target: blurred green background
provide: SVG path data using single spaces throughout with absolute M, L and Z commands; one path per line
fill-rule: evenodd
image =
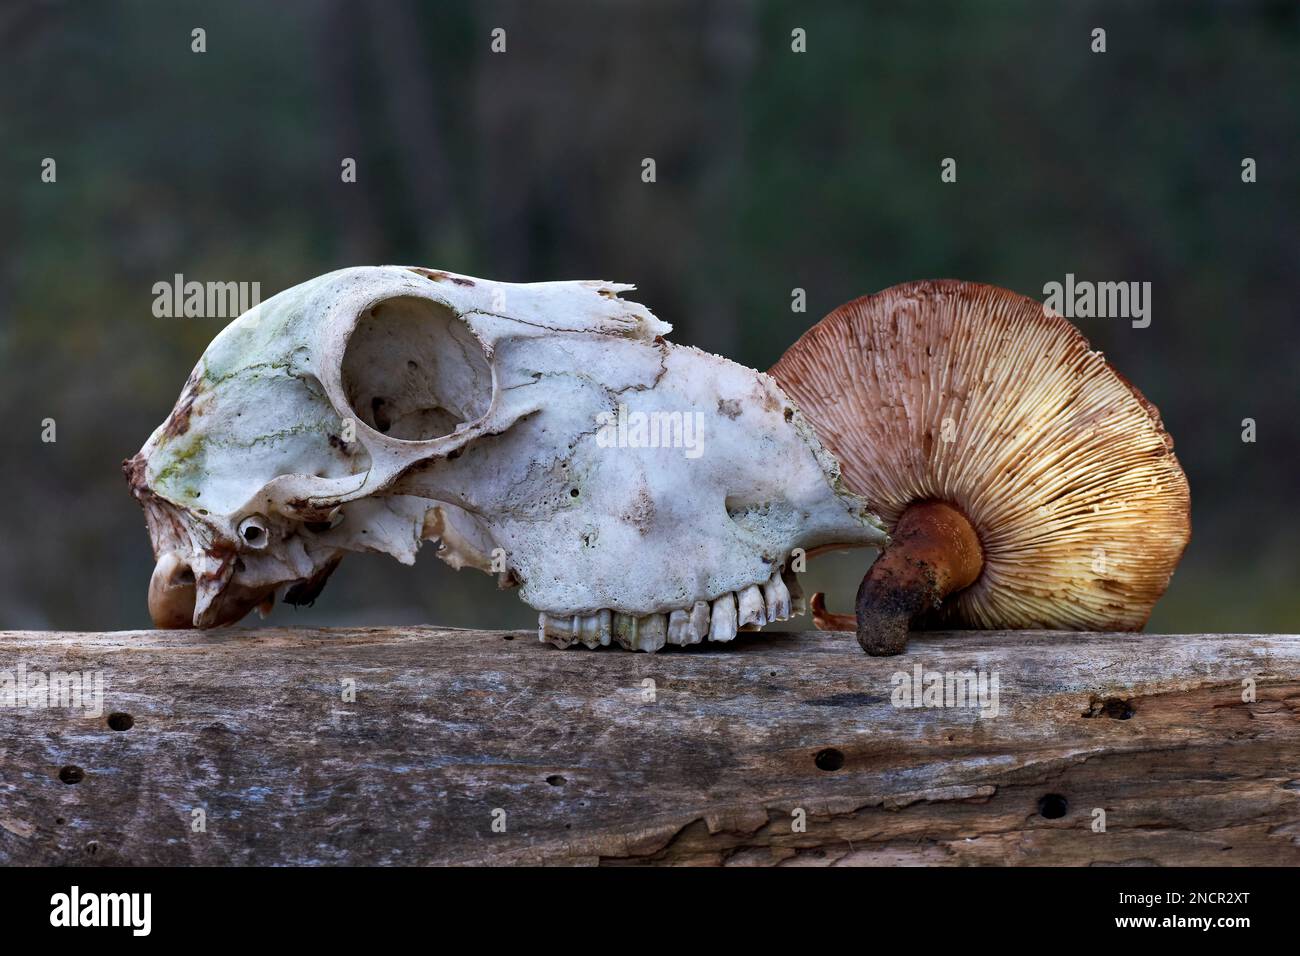
M 1116 319 L 1079 319 L 1081 330 L 1161 409 L 1193 488 L 1193 542 L 1150 626 L 1163 631 L 1300 631 L 1297 585 L 1300 299 L 1300 6 L 1292 2 L 809 4 L 786 2 L 499 2 L 67 3 L 15 1 L 0 11 L 0 365 L 5 527 L 0 557 L 0 628 L 111 629 L 148 625 L 144 594 L 152 563 L 142 517 L 118 470 L 169 412 L 193 364 L 225 320 L 154 318 L 152 285 L 182 272 L 187 279 L 260 282 L 263 296 L 346 264 L 412 263 L 511 281 L 590 277 L 637 282 L 636 297 L 676 327 L 674 338 L 765 369 L 816 319 L 842 301 L 912 278 L 954 277 L 989 282 L 1041 298 L 1044 283 L 1065 277 L 1153 283 L 1151 328 Z M 449 570 L 428 551 L 414 568 L 381 557 L 349 556 L 313 609 L 276 608 L 272 623 L 407 623 L 530 627 L 536 616 L 484 574 Z M 807 579 L 846 611 L 869 554 L 815 561 Z M 358 159 L 358 183 L 340 183 L 341 158 Z M 958 159 L 958 183 L 940 183 L 942 158 Z M 1259 182 L 1241 182 L 1242 157 L 1257 159 Z M 40 182 L 42 158 L 57 159 L 57 184 Z M 808 313 L 791 313 L 792 288 L 807 289 Z M 641 183 L 642 158 L 656 158 L 658 183 Z M 1107 53 L 1090 52 L 1092 28 L 1107 29 Z M 191 53 L 192 28 L 207 30 L 207 53 Z M 41 419 L 57 420 L 57 443 L 41 442 Z M 489 51 L 493 28 L 506 29 L 507 53 Z M 791 52 L 793 28 L 807 30 L 807 53 Z M 1257 420 L 1257 443 L 1240 440 L 1246 417 Z

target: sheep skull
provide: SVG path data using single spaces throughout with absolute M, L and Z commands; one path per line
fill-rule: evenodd
M 344 269 L 296 286 L 254 307 L 221 332 L 204 353 L 170 416 L 123 469 L 144 510 L 157 564 L 149 589 L 151 614 L 158 626 L 213 627 L 237 621 L 253 608 L 312 600 L 347 551 L 381 551 L 410 564 L 424 539 L 437 539 L 443 560 L 495 572 L 541 614 L 540 634 L 556 642 L 610 643 L 655 651 L 667 641 L 729 640 L 739 627 L 785 618 L 798 608 L 787 558 L 795 548 L 881 544 L 884 532 L 861 500 L 840 487 L 838 466 L 777 384 L 767 375 L 663 338 L 672 328 L 618 293 L 631 287 L 599 282 L 500 283 L 414 267 Z

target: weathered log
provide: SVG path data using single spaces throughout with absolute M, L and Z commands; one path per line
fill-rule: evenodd
M 1171 635 L 985 632 L 916 634 L 905 657 L 868 659 L 850 634 L 742 634 L 734 644 L 646 654 L 550 648 L 526 633 L 390 628 L 229 630 L 218 632 L 0 633 L 0 672 L 102 672 L 105 710 L 0 708 L 0 864 L 618 863 L 703 864 L 1300 864 L 1300 637 L 1279 635 Z M 975 673 L 998 680 L 998 716 L 963 707 L 895 707 L 916 663 L 926 671 Z

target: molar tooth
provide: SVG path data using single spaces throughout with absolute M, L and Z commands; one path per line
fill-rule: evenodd
M 543 612 L 539 614 L 539 641 L 544 642 L 549 642 L 560 648 L 566 648 L 574 642 L 573 625 L 573 619 L 569 617 L 553 617 Z
M 617 612 L 612 614 L 612 636 L 625 650 L 635 650 L 637 642 L 638 619 L 633 616 Z
M 574 621 L 574 635 L 586 646 L 593 649 L 603 643 L 607 644 L 609 640 L 609 632 L 608 617 L 606 620 L 602 639 L 601 620 L 601 614 L 608 616 L 608 610 L 591 614 L 575 616 Z
M 737 607 L 734 593 L 727 592 L 717 598 L 712 602 L 710 640 L 724 642 L 734 639 L 737 632 Z
M 763 595 L 757 585 L 751 585 L 739 592 L 738 626 L 754 625 L 761 627 L 767 623 L 765 612 Z
M 667 617 L 663 614 L 652 614 L 639 619 L 637 641 L 638 649 L 650 653 L 655 653 L 663 647 L 666 641 L 667 631 Z
M 601 609 L 596 613 L 598 639 L 601 646 L 607 646 L 611 643 L 612 631 L 612 612 L 608 609 Z
M 699 643 L 707 637 L 710 629 L 711 611 L 708 603 L 701 601 L 695 603 L 690 613 L 689 630 L 689 643 L 694 644 Z
M 787 620 L 791 615 L 791 596 L 782 578 L 781 571 L 778 567 L 764 586 L 764 594 L 767 618 L 769 622 Z
M 676 645 L 684 645 L 691 643 L 690 636 L 690 616 L 686 610 L 674 610 L 668 615 L 667 634 L 667 642 Z
M 807 613 L 807 604 L 803 590 L 798 580 L 797 574 L 791 570 L 784 570 L 781 576 L 790 596 L 791 617 L 801 616 Z

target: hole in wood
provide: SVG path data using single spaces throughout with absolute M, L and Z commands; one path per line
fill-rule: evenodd
M 84 779 L 84 772 L 81 768 L 74 765 L 68 765 L 60 769 L 58 774 L 59 779 L 64 783 L 69 785 L 78 783 Z
M 842 752 L 833 748 L 827 748 L 820 751 L 815 755 L 814 762 L 818 769 L 828 772 L 838 771 L 844 764 L 844 756 Z
M 1127 720 L 1133 717 L 1136 711 L 1134 700 L 1115 697 L 1102 698 L 1093 696 L 1087 709 L 1081 715 L 1086 718 L 1106 717 L 1112 719 Z
M 1068 810 L 1068 800 L 1060 794 L 1047 794 L 1040 798 L 1038 805 L 1040 815 L 1048 819 L 1057 819 L 1065 816 Z
M 561 775 L 555 774 L 547 777 L 546 781 L 549 785 L 558 787 L 566 783 L 566 778 Z
M 109 715 L 107 719 L 107 723 L 110 729 L 121 732 L 131 729 L 134 725 L 134 718 L 128 713 L 120 712 L 116 712 Z

